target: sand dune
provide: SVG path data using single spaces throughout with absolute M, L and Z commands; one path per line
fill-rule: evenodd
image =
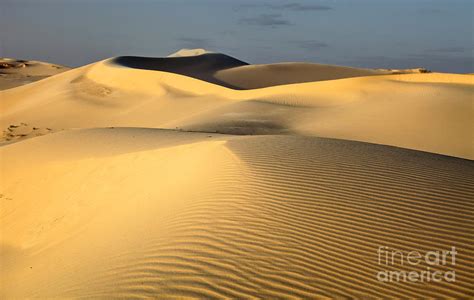
M 160 62 L 167 61 L 163 68 L 179 68 L 196 57 L 173 58 L 181 63 L 171 63 L 165 59 L 150 60 L 146 70 L 136 65 L 133 58 L 115 58 L 80 68 L 22 87 L 2 92 L 0 125 L 5 131 L 9 126 L 24 123 L 40 128 L 63 129 L 117 126 L 163 128 L 238 134 L 271 134 L 290 133 L 346 139 L 390 145 L 473 159 L 474 155 L 472 139 L 473 117 L 473 79 L 472 75 L 440 74 L 436 73 L 371 76 L 283 85 L 251 90 L 236 90 L 174 73 L 158 71 Z M 211 65 L 219 61 L 220 55 L 209 60 Z M 145 61 L 138 58 L 139 65 Z
M 470 161 L 403 149 L 346 141 L 310 137 L 284 136 L 239 137 L 202 133 L 190 133 L 149 129 L 117 128 L 67 131 L 40 137 L 0 148 L 2 160 L 1 223 L 2 298 L 113 297 L 138 298 L 155 295 L 163 297 L 236 298 L 339 297 L 366 298 L 401 297 L 467 297 L 472 294 L 473 251 L 472 240 L 473 185 L 474 165 Z M 458 280 L 455 285 L 447 283 L 407 284 L 382 284 L 373 276 L 378 270 L 376 249 L 381 245 L 405 249 L 446 249 L 452 246 L 462 249 L 456 269 Z
M 419 73 L 419 70 L 382 70 L 366 69 L 327 65 L 308 63 L 276 63 L 278 64 L 260 65 L 251 65 L 222 70 L 217 71 L 214 76 L 221 81 L 238 88 L 243 89 L 253 89 L 273 86 L 278 85 L 339 79 L 355 77 L 378 75 Z
M 198 49 L 186 49 L 186 48 L 178 51 L 167 56 L 168 57 L 183 57 L 196 56 L 204 54 L 214 53 L 216 53 L 205 49 L 200 48 Z
M 0 146 L 0 299 L 55 298 L 111 298 L 290 299 L 473 298 L 474 249 L 473 244 L 474 183 L 473 106 L 474 77 L 470 75 L 425 73 L 421 70 L 369 70 L 311 64 L 250 65 L 228 56 L 199 49 L 179 51 L 170 58 L 121 57 L 108 59 L 0 92 L 0 129 L 4 131 Z M 458 249 L 456 266 L 436 266 L 440 271 L 456 270 L 456 282 L 379 282 L 377 272 L 387 269 L 422 272 L 428 265 L 379 265 L 377 251 L 381 245 L 406 252 Z
M 43 79 L 60 73 L 70 69 L 66 67 L 59 65 L 37 61 L 18 60 L 9 58 L 0 58 L 0 90 L 8 89 Z
M 135 57 L 129 56 L 125 56 L 114 58 L 110 63 L 126 67 L 138 69 L 151 70 L 157 71 L 170 72 L 187 76 L 213 83 L 233 88 L 237 87 L 226 81 L 221 81 L 213 75 L 217 72 L 223 70 L 237 67 L 247 65 L 246 63 L 226 55 L 218 53 L 205 53 L 197 55 L 183 55 L 178 52 L 177 56 L 173 56 L 164 58 Z
M 184 49 L 164 58 L 138 57 L 123 56 L 113 59 L 111 63 L 133 68 L 169 72 L 191 77 L 234 89 L 254 89 L 288 84 L 328 80 L 375 75 L 407 74 L 427 72 L 423 69 L 392 70 L 386 69 L 367 69 L 309 63 L 282 63 L 263 65 L 251 65 L 224 54 L 209 52 L 203 49 Z

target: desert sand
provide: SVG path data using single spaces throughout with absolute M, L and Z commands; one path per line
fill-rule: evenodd
M 8 58 L 0 58 L 0 90 L 7 89 L 33 82 L 69 70 L 70 68 L 60 65 L 37 61 L 25 60 L 19 60 Z
M 474 77 L 470 75 L 430 73 L 423 69 L 401 70 L 374 70 L 303 63 L 251 65 L 230 56 L 198 49 L 184 50 L 166 58 L 116 57 L 57 74 L 35 82 L 0 91 L 0 127 L 4 132 L 0 147 L 0 299 L 145 297 L 214 299 L 369 298 L 473 297 L 474 248 L 473 244 L 474 180 L 473 107 Z M 406 251 L 457 248 L 456 282 L 386 283 L 378 281 L 376 275 L 384 267 L 377 264 L 377 249 L 382 245 Z M 422 270 L 423 266 L 402 266 L 411 270 Z

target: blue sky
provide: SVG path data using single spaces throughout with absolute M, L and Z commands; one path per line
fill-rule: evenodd
M 424 67 L 437 71 L 474 73 L 473 58 L 474 34 L 473 23 L 474 1 L 464 0 L 305 0 L 297 1 L 175 0 L 0 0 L 0 56 L 43 60 L 71 66 L 83 65 L 109 57 L 121 55 L 164 56 L 182 48 L 204 48 L 225 53 L 250 63 L 268 63 L 286 61 L 301 61 L 375 68 L 399 68 Z

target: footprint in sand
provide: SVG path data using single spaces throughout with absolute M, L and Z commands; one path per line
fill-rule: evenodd
M 3 200 L 1 199 L 9 201 L 14 200 L 11 198 L 7 197 L 3 194 L 0 194 L 0 200 Z
M 23 122 L 19 124 L 12 124 L 7 127 L 3 132 L 3 136 L 2 137 L 1 142 L 13 142 L 27 138 L 33 138 L 31 137 L 41 136 L 53 132 L 52 128 L 43 128 L 30 125 Z

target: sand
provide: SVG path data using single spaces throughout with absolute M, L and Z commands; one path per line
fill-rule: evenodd
M 69 70 L 69 68 L 61 65 L 29 60 L 20 60 L 8 58 L 0 58 L 0 90 L 4 90 L 37 81 L 62 72 Z
M 320 81 L 376 75 L 403 74 L 419 73 L 425 71 L 421 69 L 396 70 L 368 69 L 310 63 L 275 63 L 277 64 L 259 65 L 251 65 L 221 70 L 217 71 L 214 76 L 219 80 L 240 89 L 253 89 L 297 83 Z
M 474 159 L 473 130 L 473 120 L 474 111 L 472 99 L 474 77 L 470 75 L 427 73 L 398 74 L 356 77 L 343 68 L 339 78 L 345 74 L 351 78 L 278 85 L 259 89 L 237 90 L 199 79 L 199 70 L 203 69 L 201 77 L 208 77 L 210 73 L 242 68 L 243 62 L 225 55 L 212 53 L 192 57 L 156 58 L 121 57 L 110 59 L 76 69 L 31 84 L 1 92 L 0 127 L 6 130 L 9 126 L 23 123 L 39 128 L 58 130 L 73 128 L 116 127 L 138 127 L 176 129 L 234 134 L 294 134 L 354 140 L 401 147 L 470 159 Z M 295 66 L 288 77 L 294 79 Z M 268 79 L 262 78 L 263 83 L 268 83 Z M 176 73 L 168 72 L 175 67 Z M 189 71 L 191 76 L 182 75 Z
M 0 150 L 0 298 L 174 298 L 237 299 L 260 298 L 381 298 L 472 297 L 474 260 L 472 215 L 474 211 L 473 116 L 473 76 L 407 71 L 403 74 L 380 74 L 381 70 L 360 71 L 336 66 L 286 64 L 288 75 L 277 64 L 274 79 L 271 66 L 249 66 L 223 54 L 199 53 L 170 58 L 114 58 L 57 74 L 46 79 L 0 92 L 0 127 L 5 130 Z M 377 280 L 376 273 L 385 268 L 377 263 L 377 249 L 382 245 L 405 251 L 424 251 L 455 248 L 459 251 L 455 268 L 457 282 L 384 283 Z M 419 271 L 426 267 L 395 264 L 392 268 Z M 301 67 L 300 82 L 292 82 Z M 266 76 L 251 76 L 252 69 Z M 240 87 L 228 88 L 240 81 Z

